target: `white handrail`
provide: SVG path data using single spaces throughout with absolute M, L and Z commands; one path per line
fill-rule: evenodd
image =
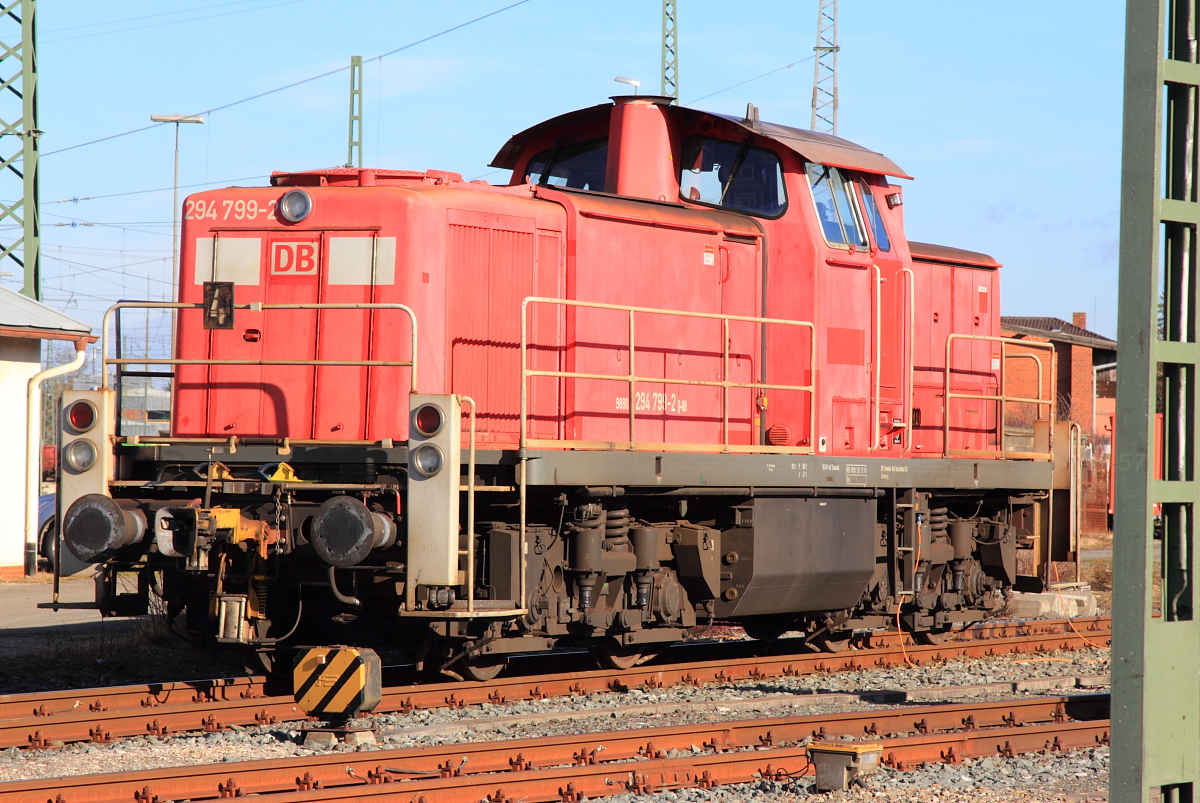
M 815 385 L 817 350 L 817 332 L 815 324 L 804 321 L 662 309 L 544 297 L 528 297 L 523 300 L 521 310 L 521 344 L 520 442 L 523 449 L 529 447 L 528 426 L 528 384 L 531 377 L 550 377 L 572 379 L 590 379 L 624 382 L 629 385 L 629 441 L 624 444 L 606 444 L 605 448 L 620 447 L 636 451 L 636 410 L 634 386 L 641 381 L 661 384 L 718 387 L 722 389 L 722 440 L 720 444 L 683 444 L 683 446 L 718 446 L 724 451 L 750 451 L 804 454 L 813 453 L 811 439 L 815 438 Z M 599 374 L 568 371 L 548 371 L 529 369 L 528 364 L 528 307 L 535 303 L 626 312 L 629 317 L 629 370 L 627 374 Z M 722 374 L 720 380 L 702 380 L 667 377 L 643 377 L 635 374 L 636 356 L 634 314 L 653 314 L 678 317 L 687 317 L 722 321 Z M 810 331 L 809 385 L 786 385 L 761 382 L 734 382 L 729 380 L 729 322 L 744 322 L 765 325 L 780 325 L 806 328 Z M 729 443 L 729 391 L 734 388 L 804 392 L 810 394 L 808 436 L 811 442 L 807 447 L 733 446 Z M 539 441 L 538 445 L 555 445 L 573 448 L 589 448 L 590 442 L 574 440 Z M 664 449 L 668 444 L 655 442 L 649 445 Z
M 101 353 L 102 357 L 101 387 L 107 390 L 109 381 L 107 367 L 111 365 L 137 364 L 144 365 L 224 365 L 229 366 L 250 365 L 273 366 L 411 367 L 410 391 L 415 393 L 417 389 L 418 325 L 414 311 L 405 304 L 377 303 L 350 303 L 268 304 L 256 302 L 234 305 L 234 309 L 241 309 L 254 311 L 289 310 L 397 310 L 407 313 L 411 324 L 410 361 L 280 360 L 233 360 L 145 358 L 109 358 L 109 330 L 112 317 L 119 309 L 203 309 L 203 304 L 175 302 L 141 302 L 125 301 L 112 305 L 103 316 Z

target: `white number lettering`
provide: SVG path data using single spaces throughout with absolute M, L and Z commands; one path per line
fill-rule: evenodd
M 222 219 L 227 220 L 229 216 L 233 206 L 233 201 L 229 199 L 223 201 L 224 214 Z
M 256 200 L 251 199 L 245 203 L 245 211 L 246 217 L 253 219 L 257 217 L 259 212 L 258 204 Z
M 233 211 L 235 219 L 240 220 L 244 219 L 245 215 L 245 200 L 240 200 L 235 201 L 233 207 Z

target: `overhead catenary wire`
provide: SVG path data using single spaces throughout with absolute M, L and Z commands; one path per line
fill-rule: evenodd
M 737 83 L 698 98 L 687 100 L 684 105 L 691 105 L 698 102 L 715 96 L 774 74 L 799 64 L 812 60 L 816 55 L 811 55 L 806 57 Z
M 109 31 L 102 31 L 54 39 L 44 40 L 40 44 L 48 44 L 120 33 L 202 20 L 262 10 L 280 6 L 291 5 L 303 2 L 311 2 L 311 0 L 285 0 L 273 4 L 246 9 L 242 9 L 201 16 L 163 22 Z
M 479 22 L 530 2 L 532 0 L 517 0 L 517 1 L 487 13 L 381 54 L 364 60 L 364 62 L 379 60 L 391 56 Z M 265 97 L 330 76 L 338 74 L 350 69 L 349 64 L 272 89 L 268 90 L 228 103 L 212 107 L 189 116 L 208 115 Z M 162 126 L 171 123 L 153 123 L 149 125 L 65 147 L 40 153 L 42 158 L 52 155 L 120 138 Z
M 227 2 L 151 14 L 84 24 L 51 29 L 44 29 L 40 32 L 44 34 L 117 24 L 167 16 L 171 16 L 233 5 L 243 5 L 250 2 L 257 2 L 261 0 L 231 0 Z

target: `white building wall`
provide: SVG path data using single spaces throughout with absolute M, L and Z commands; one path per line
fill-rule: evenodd
M 0 442 L 7 456 L 0 461 L 0 578 L 10 579 L 22 576 L 24 569 L 24 532 L 25 466 L 28 380 L 40 370 L 40 353 L 41 341 L 37 339 L 0 337 L 0 416 Z

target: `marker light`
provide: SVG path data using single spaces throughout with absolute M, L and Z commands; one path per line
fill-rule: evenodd
M 63 459 L 67 466 L 78 473 L 86 472 L 95 464 L 97 456 L 96 446 L 89 440 L 83 438 L 70 443 L 63 448 Z
M 440 432 L 445 422 L 445 416 L 440 407 L 432 404 L 425 404 L 417 408 L 413 415 L 414 426 L 419 433 L 426 437 L 432 437 Z
M 84 433 L 93 428 L 97 420 L 97 411 L 93 404 L 88 401 L 81 400 L 75 402 L 68 407 L 66 417 L 70 426 L 78 433 Z
M 278 203 L 278 208 L 283 218 L 289 222 L 297 223 L 302 221 L 309 216 L 313 208 L 313 202 L 311 196 L 303 190 L 295 189 L 289 191 L 283 195 Z
M 437 474 L 442 468 L 445 462 L 442 450 L 436 444 L 428 443 L 420 446 L 410 455 L 410 465 L 422 476 L 428 478 Z

